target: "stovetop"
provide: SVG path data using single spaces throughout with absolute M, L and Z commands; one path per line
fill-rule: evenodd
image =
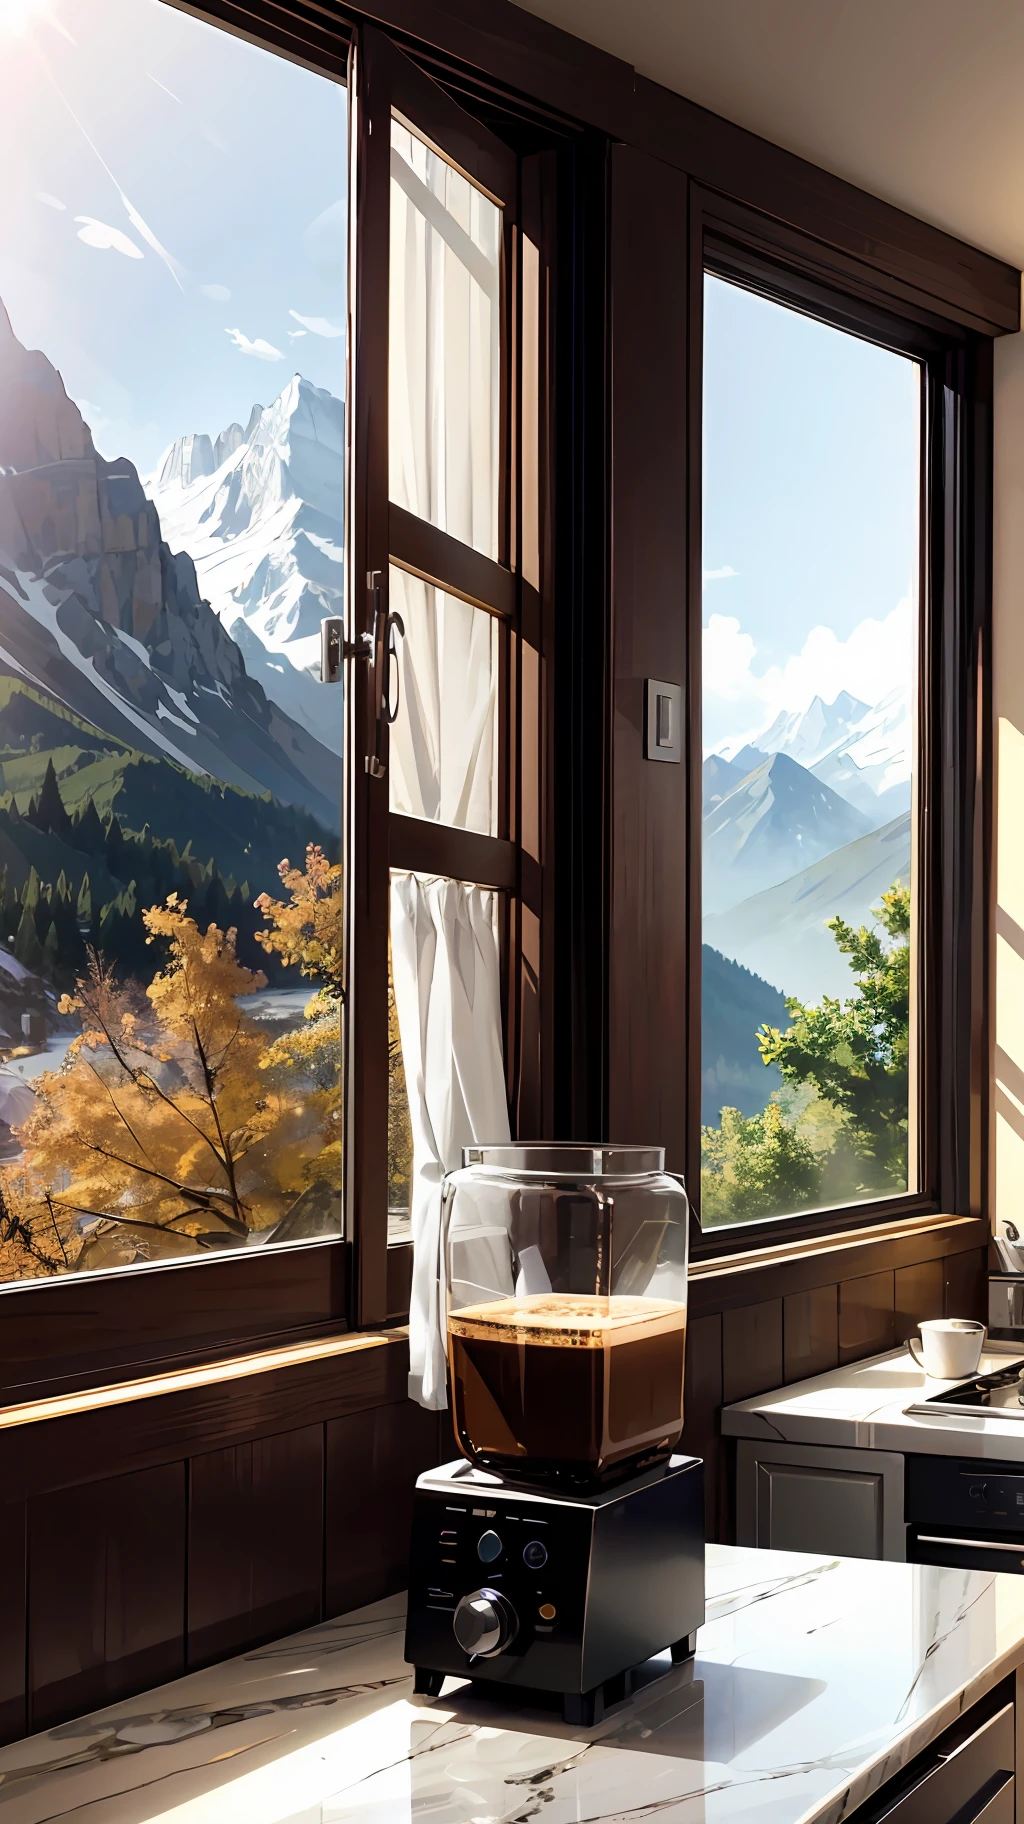
M 1003 1369 L 962 1382 L 924 1400 L 910 1404 L 905 1410 L 909 1414 L 940 1416 L 945 1412 L 953 1414 L 990 1414 L 999 1418 L 1024 1420 L 1024 1359 L 1011 1362 Z

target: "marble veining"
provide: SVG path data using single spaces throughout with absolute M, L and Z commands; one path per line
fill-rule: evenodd
M 708 1607 L 693 1666 L 672 1669 L 667 1658 L 649 1663 L 639 1692 L 590 1731 L 568 1728 L 557 1710 L 516 1709 L 475 1696 L 469 1687 L 450 1679 L 437 1702 L 414 1699 L 402 1653 L 405 1604 L 397 1597 L 186 1678 L 150 1694 L 0 1750 L 0 1824 L 402 1824 L 637 1824 L 653 1818 L 676 1824 L 838 1824 L 1024 1658 L 1024 1579 L 960 1570 L 710 1546 L 708 1550 Z

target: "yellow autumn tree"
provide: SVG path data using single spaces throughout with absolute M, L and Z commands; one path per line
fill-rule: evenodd
M 316 984 L 301 1027 L 274 1040 L 238 1003 L 266 985 L 265 978 L 237 961 L 234 930 L 200 929 L 176 895 L 143 914 L 148 938 L 167 958 L 145 991 L 91 954 L 86 976 L 61 1003 L 61 1013 L 78 1015 L 82 1027 L 59 1069 L 35 1079 L 36 1107 L 17 1132 L 22 1157 L 0 1171 L 0 1281 L 241 1246 L 256 1234 L 288 1241 L 336 1231 L 342 1176 L 342 1028 L 344 929 L 341 868 L 312 845 L 301 870 L 284 861 L 279 871 L 286 898 L 256 900 L 266 922 L 261 945 Z M 396 1013 L 389 972 L 389 1185 L 392 1201 L 407 1199 L 412 1146 Z
M 306 1029 L 278 1040 L 268 1055 L 267 1068 L 289 1066 L 308 1070 L 316 1080 L 317 1107 L 327 1129 L 332 1108 L 340 1111 L 341 1075 L 341 1044 L 340 1003 L 344 997 L 345 932 L 342 867 L 328 862 L 319 846 L 308 846 L 304 871 L 282 861 L 278 872 L 289 898 L 278 901 L 265 894 L 255 901 L 269 927 L 257 936 L 259 943 L 321 986 L 306 1010 Z M 388 1159 L 389 1205 L 404 1208 L 408 1201 L 412 1156 L 412 1141 L 397 1015 L 389 962 L 388 989 Z M 340 1186 L 341 1140 L 339 1111 L 337 1137 L 328 1139 L 324 1162 L 337 1172 Z
M 277 869 L 289 899 L 280 902 L 263 893 L 254 902 L 268 924 L 268 930 L 256 934 L 257 941 L 268 951 L 276 952 L 286 964 L 299 966 L 303 975 L 319 982 L 321 992 L 342 999 L 345 945 L 342 865 L 329 863 L 320 847 L 311 843 L 307 848 L 305 870 L 296 869 L 286 858 Z
M 321 1148 L 306 1172 L 307 1185 L 327 1185 L 336 1196 L 342 1189 L 342 1050 L 341 1007 L 344 996 L 344 911 L 342 867 L 328 862 L 320 846 L 307 847 L 304 871 L 283 860 L 278 871 L 288 899 L 278 901 L 263 893 L 255 902 L 268 927 L 255 935 L 262 947 L 319 985 L 305 1009 L 303 1027 L 274 1041 L 263 1060 L 264 1070 L 304 1081 L 309 1110 L 321 1137 Z
M 105 964 L 92 957 L 87 977 L 62 1004 L 63 1013 L 78 1013 L 83 1025 L 59 1072 L 44 1073 L 36 1082 L 37 1107 L 18 1133 L 24 1150 L 18 1166 L 5 1172 L 0 1248 L 26 1251 L 36 1270 L 56 1271 L 242 1245 L 255 1232 L 275 1227 L 294 1206 L 322 1140 L 317 1120 L 299 1084 L 286 1072 L 266 1069 L 267 1038 L 259 1023 L 240 1011 L 236 999 L 262 988 L 265 978 L 237 962 L 234 931 L 211 926 L 203 933 L 175 896 L 143 914 L 149 939 L 164 943 L 168 959 L 144 993 L 119 984 Z

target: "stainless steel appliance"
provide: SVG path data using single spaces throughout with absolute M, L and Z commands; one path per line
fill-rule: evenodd
M 702 1464 L 673 1453 L 682 1432 L 687 1292 L 688 1202 L 681 1181 L 664 1173 L 663 1149 L 637 1146 L 518 1145 L 467 1148 L 463 1168 L 444 1182 L 442 1247 L 447 1344 L 457 1442 L 468 1460 L 420 1476 L 415 1495 L 406 1657 L 416 1668 L 416 1691 L 436 1696 L 447 1673 L 490 1687 L 560 1694 L 567 1720 L 592 1723 L 608 1701 L 626 1691 L 634 1667 L 668 1648 L 676 1660 L 691 1654 L 704 1611 Z

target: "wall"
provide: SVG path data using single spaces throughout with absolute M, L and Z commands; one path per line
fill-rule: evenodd
M 990 986 L 991 1106 L 991 1207 L 995 1219 L 1012 1220 L 1024 1234 L 1024 875 L 1024 517 L 1024 334 L 997 339 L 994 349 L 993 705 L 993 814 L 994 924 Z
M 0 1424 L 0 1740 L 9 1740 L 145 1690 L 202 1665 L 391 1593 L 404 1585 L 415 1475 L 441 1459 L 443 1415 L 424 1412 L 406 1399 L 408 1350 L 396 1336 L 369 1348 L 223 1381 L 18 1425 Z

